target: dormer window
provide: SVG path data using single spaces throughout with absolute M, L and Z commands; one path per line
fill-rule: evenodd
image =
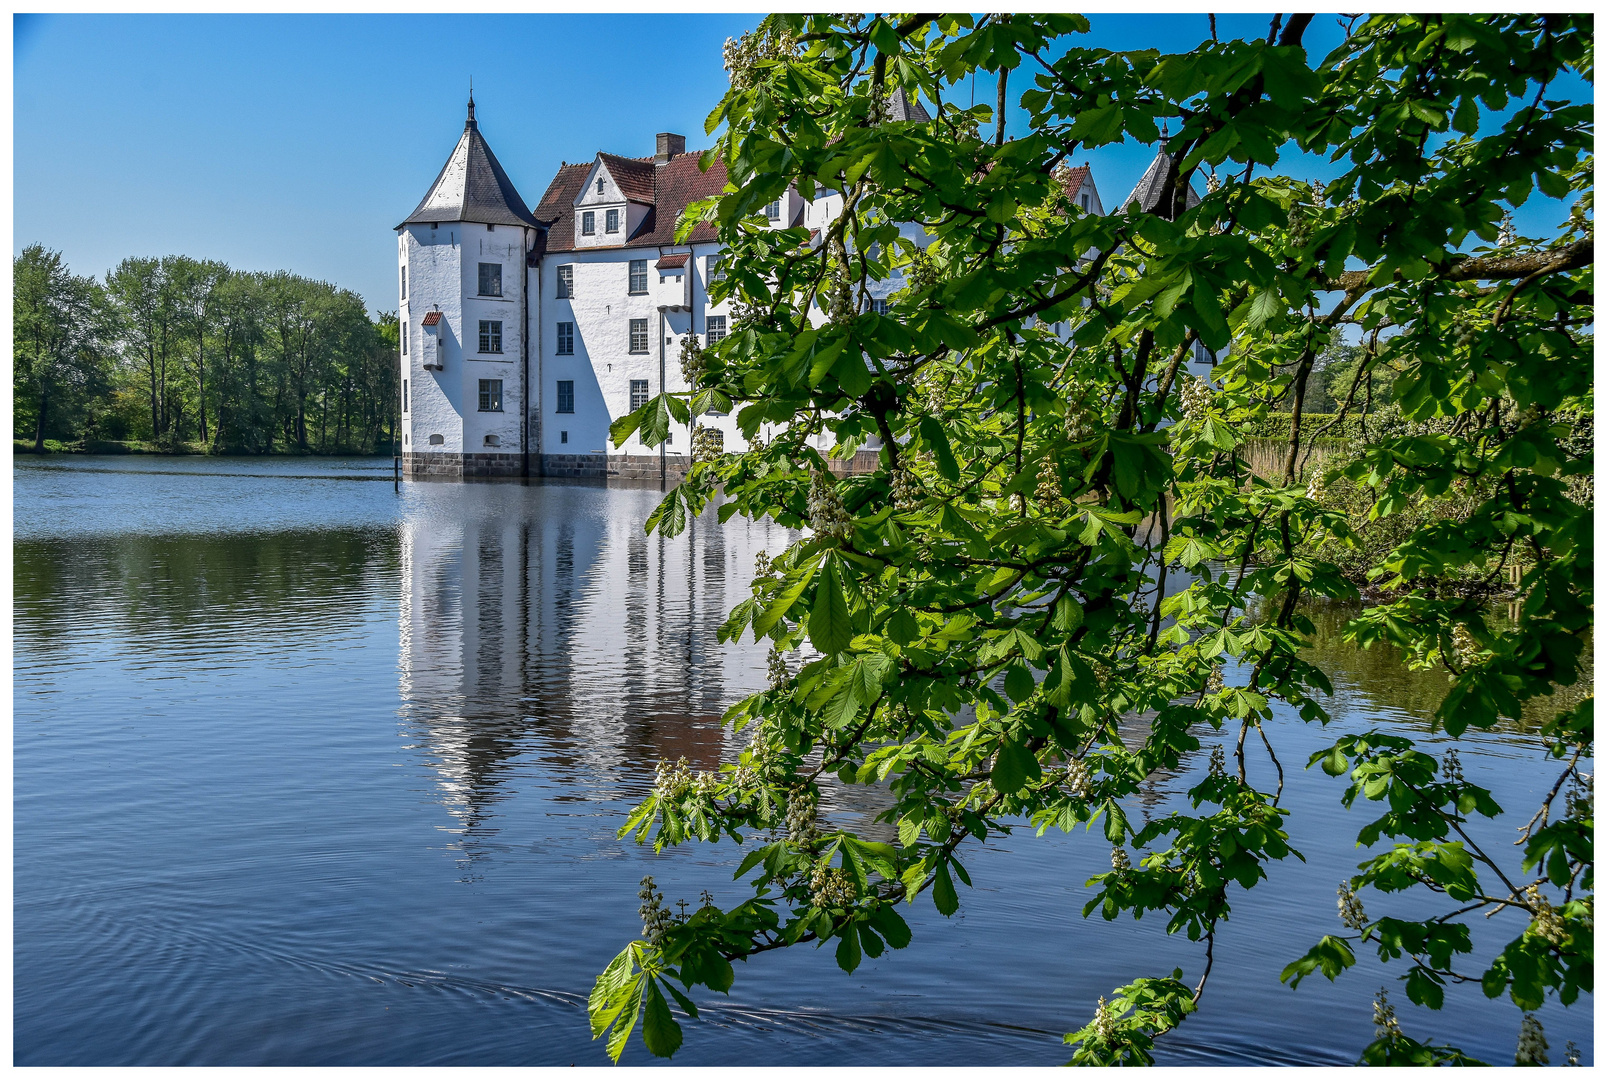
M 591 211 L 584 211 L 581 216 L 581 229 L 582 235 L 589 236 L 595 235 L 595 212 Z
M 619 232 L 620 224 L 620 214 L 618 209 L 608 209 L 605 214 L 605 231 L 610 234 Z

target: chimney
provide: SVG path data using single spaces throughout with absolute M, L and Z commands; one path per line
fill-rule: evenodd
M 686 140 L 684 136 L 671 133 L 658 133 L 657 138 L 656 163 L 661 164 L 668 162 L 675 156 L 686 152 Z

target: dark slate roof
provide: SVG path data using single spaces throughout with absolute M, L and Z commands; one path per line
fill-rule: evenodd
M 668 246 L 676 243 L 674 236 L 676 223 L 688 203 L 722 193 L 726 183 L 726 171 L 723 161 L 716 159 L 706 173 L 699 169 L 700 155 L 696 152 L 677 155 L 666 163 L 656 165 L 649 158 L 640 161 L 651 172 L 652 188 L 649 209 L 638 229 L 620 247 Z M 548 253 L 574 251 L 574 201 L 592 168 L 591 164 L 566 164 L 561 166 L 535 210 L 535 217 L 549 225 L 545 249 Z M 715 225 L 705 222 L 697 225 L 689 239 L 690 244 L 713 242 L 717 236 Z M 617 158 L 612 155 L 602 155 L 618 183 L 621 177 L 613 171 L 615 162 L 637 163 L 637 159 Z
M 1138 201 L 1142 210 L 1147 213 L 1153 213 L 1166 193 L 1167 177 L 1170 170 L 1170 158 L 1163 145 L 1145 173 L 1128 197 L 1119 204 L 1119 210 L 1124 211 L 1133 201 Z M 1186 194 L 1186 208 L 1193 208 L 1201 201 L 1191 185 Z
M 628 200 L 649 205 L 654 201 L 654 176 L 655 166 L 652 158 L 627 158 L 600 152 L 596 158 L 605 166 L 621 192 Z
M 899 86 L 888 99 L 888 104 L 891 120 L 899 122 L 911 121 L 926 122 L 932 119 L 917 98 L 911 99 L 903 88 Z
M 536 221 L 479 131 L 471 98 L 465 129 L 457 145 L 421 203 L 402 224 L 463 221 L 486 224 L 537 225 Z

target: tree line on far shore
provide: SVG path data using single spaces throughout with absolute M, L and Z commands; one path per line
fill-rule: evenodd
M 394 446 L 398 399 L 396 354 L 399 333 L 394 312 L 372 319 L 357 293 L 290 273 L 238 271 L 221 262 L 178 256 L 126 259 L 101 279 L 73 274 L 60 253 L 35 243 L 14 258 L 13 339 L 14 438 L 40 452 L 49 445 L 91 449 L 136 444 L 157 451 L 219 453 L 385 453 Z

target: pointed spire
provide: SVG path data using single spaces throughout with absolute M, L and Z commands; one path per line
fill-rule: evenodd
M 471 76 L 467 111 L 466 130 L 471 129 L 477 129 L 477 123 L 475 115 L 475 105 L 473 97 L 472 82 Z

